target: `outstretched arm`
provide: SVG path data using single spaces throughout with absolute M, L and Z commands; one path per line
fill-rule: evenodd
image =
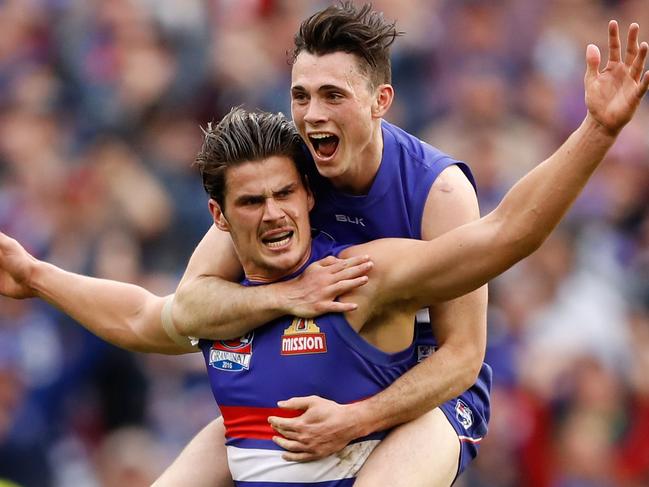
M 648 44 L 638 45 L 638 27 L 635 23 L 630 28 L 625 59 L 621 60 L 620 44 L 617 23 L 611 22 L 609 26 L 609 63 L 600 73 L 600 52 L 593 44 L 587 47 L 585 84 L 588 113 L 583 123 L 556 152 L 513 187 L 496 210 L 482 219 L 454 230 L 430 242 L 423 242 L 388 239 L 350 248 L 350 252 L 370 253 L 376 265 L 369 285 L 358 292 L 372 294 L 371 305 L 393 302 L 396 295 L 410 300 L 414 308 L 430 303 L 431 295 L 442 301 L 454 298 L 479 287 L 536 249 L 558 223 L 614 142 L 618 133 L 631 118 L 649 86 L 649 73 L 642 74 L 648 50 Z M 277 438 L 276 442 L 292 451 L 285 457 L 295 460 L 312 460 L 337 451 L 355 438 L 402 423 L 437 405 L 439 400 L 434 394 L 408 394 L 419 384 L 407 373 L 383 393 L 350 405 L 340 405 L 317 397 L 297 398 L 286 402 L 282 406 L 306 410 L 305 414 L 296 418 L 271 418 L 271 424 L 282 433 L 287 432 L 291 440 Z M 334 425 L 341 434 L 334 438 L 325 432 L 333 426 L 329 418 L 350 418 L 341 429 Z M 403 400 L 386 400 L 395 391 Z M 324 444 L 317 435 L 325 435 L 329 442 Z M 394 263 L 393 255 L 403 256 L 398 263 Z
M 621 60 L 620 45 L 617 23 L 611 22 L 609 26 L 609 61 L 604 70 L 600 72 L 600 53 L 596 46 L 590 44 L 587 49 L 587 71 L 585 77 L 586 99 L 588 112 L 582 124 L 555 153 L 520 180 L 507 194 L 499 206 L 486 217 L 452 231 L 431 242 L 381 241 L 370 243 L 373 257 L 379 270 L 379 257 L 389 251 L 391 255 L 417 255 L 417 259 L 405 259 L 390 270 L 389 275 L 381 274 L 371 281 L 380 284 L 379 301 L 393 299 L 394 294 L 424 303 L 433 295 L 440 300 L 450 299 L 476 288 L 502 272 L 537 249 L 560 221 L 616 139 L 617 135 L 632 117 L 649 85 L 649 72 L 642 76 L 649 45 L 645 42 L 638 46 L 638 24 L 633 24 L 630 29 L 625 59 Z M 356 251 L 370 253 L 367 249 L 360 248 Z
M 244 287 L 234 282 L 240 277 L 241 269 L 229 235 L 213 226 L 200 243 L 191 258 L 185 274 L 176 292 L 172 313 L 174 326 L 180 335 L 214 339 L 229 339 L 241 336 L 254 328 L 286 314 L 290 314 L 307 318 L 330 312 L 345 312 L 356 308 L 355 303 L 343 303 L 336 301 L 337 297 L 366 282 L 371 265 L 367 256 L 358 256 L 347 259 L 339 259 L 331 256 L 310 265 L 304 273 L 294 279 L 264 286 Z
M 164 330 L 161 323 L 161 314 L 165 299 L 134 285 L 102 279 L 98 279 L 67 272 L 53 265 L 35 259 L 15 240 L 0 232 L 0 294 L 11 298 L 22 299 L 32 297 L 40 297 L 67 314 L 97 336 L 117 346 L 133 351 L 175 354 L 198 351 L 188 343 L 174 342 Z

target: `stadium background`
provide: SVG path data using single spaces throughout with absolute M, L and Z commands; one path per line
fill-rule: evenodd
M 20 240 L 30 251 L 69 270 L 142 284 L 157 293 L 171 293 L 193 248 L 210 224 L 204 192 L 190 163 L 200 144 L 200 125 L 220 117 L 234 104 L 289 113 L 289 69 L 285 54 L 299 20 L 323 5 L 323 1 L 260 0 L 6 0 L 0 2 L 0 229 Z M 634 122 L 627 129 L 563 225 L 537 253 L 491 284 L 488 360 L 495 369 L 492 425 L 478 461 L 457 485 L 462 487 L 649 486 L 649 130 L 649 103 L 645 100 Z M 605 48 L 607 20 L 639 21 L 643 40 L 649 33 L 648 1 L 532 0 L 378 0 L 373 3 L 408 33 L 396 43 L 392 57 L 397 98 L 388 118 L 471 165 L 477 177 L 482 214 L 490 210 L 516 178 L 550 154 L 577 125 L 584 113 L 582 84 L 585 44 L 592 41 Z M 95 339 L 69 319 L 40 302 L 0 300 L 0 478 L 16 479 L 26 487 L 147 485 L 201 426 L 216 415 L 200 356 L 170 357 L 124 353 Z

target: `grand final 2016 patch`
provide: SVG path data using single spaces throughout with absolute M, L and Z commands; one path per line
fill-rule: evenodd
M 209 365 L 219 370 L 238 372 L 249 369 L 252 355 L 252 345 L 254 337 L 254 331 L 237 339 L 216 341 L 210 350 L 209 359 Z
M 308 319 L 295 317 L 289 327 L 285 329 L 281 342 L 281 355 L 294 355 L 323 353 L 327 352 L 326 337 L 325 333 L 322 333 L 313 319 Z

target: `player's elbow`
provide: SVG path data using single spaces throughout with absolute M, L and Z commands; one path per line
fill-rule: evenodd
M 185 337 L 195 335 L 194 331 L 192 327 L 193 321 L 193 316 L 191 312 L 193 305 L 191 298 L 191 293 L 188 286 L 181 284 L 176 291 L 171 309 L 171 323 L 175 330 L 178 334 Z
M 473 349 L 473 347 L 467 347 L 459 356 L 461 364 L 459 371 L 459 375 L 457 378 L 457 387 L 460 393 L 470 388 L 476 381 L 480 372 L 484 359 L 484 351 Z

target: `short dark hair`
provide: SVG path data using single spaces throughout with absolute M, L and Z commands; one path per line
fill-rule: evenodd
M 273 156 L 285 156 L 295 163 L 303 182 L 306 186 L 305 166 L 307 158 L 302 141 L 293 123 L 280 113 L 252 112 L 236 106 L 216 125 L 210 123 L 204 131 L 204 141 L 201 149 L 195 159 L 194 164 L 200 171 L 206 192 L 224 209 L 226 186 L 226 173 L 228 168 L 247 162 L 261 161 Z
M 356 56 L 360 61 L 360 67 L 369 77 L 373 87 L 386 83 L 391 83 L 390 47 L 397 37 L 404 33 L 396 30 L 396 22 L 386 22 L 382 12 L 374 11 L 370 3 L 358 8 L 348 0 L 320 11 L 303 21 L 294 38 L 294 47 L 291 58 L 293 63 L 302 51 L 317 55 L 323 55 L 342 51 Z

